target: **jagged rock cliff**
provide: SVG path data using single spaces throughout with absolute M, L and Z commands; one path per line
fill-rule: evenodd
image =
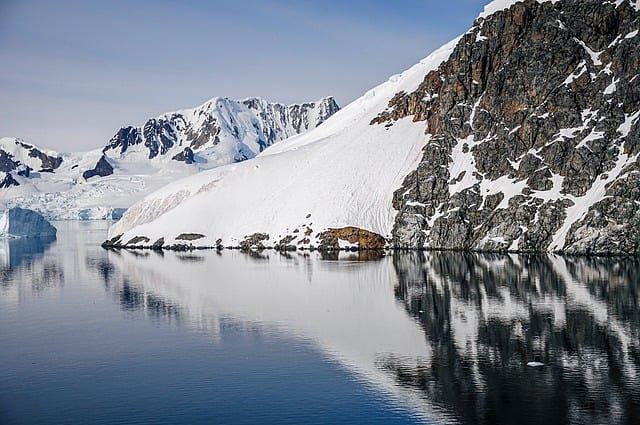
M 539 251 L 560 249 L 568 253 L 619 253 L 640 252 L 640 176 L 637 159 L 640 152 L 640 12 L 637 3 L 627 1 L 579 0 L 546 1 L 526 0 L 476 20 L 472 29 L 462 37 L 448 60 L 426 76 L 416 91 L 396 94 L 385 111 L 371 122 L 375 125 L 390 125 L 406 116 L 425 124 L 428 139 L 421 162 L 394 194 L 394 207 L 399 211 L 392 234 L 395 246 L 457 249 Z

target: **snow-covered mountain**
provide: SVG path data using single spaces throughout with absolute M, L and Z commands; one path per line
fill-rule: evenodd
M 146 159 L 168 159 L 190 163 L 206 163 L 219 166 L 252 158 L 272 144 L 316 127 L 337 111 L 339 107 L 333 98 L 329 97 L 313 102 L 286 106 L 282 104 L 268 102 L 259 98 L 249 98 L 240 101 L 217 97 L 195 108 L 169 113 L 150 119 L 142 126 L 121 128 L 102 151 L 109 157 L 123 159 L 127 158 Z
M 18 206 L 36 210 L 53 219 L 85 219 L 118 218 L 127 207 L 147 194 L 177 179 L 219 166 L 252 158 L 272 144 L 316 127 L 339 109 L 335 99 L 328 97 L 318 101 L 286 106 L 256 98 L 238 100 L 215 98 L 195 108 L 165 114 L 148 120 L 145 125 L 122 127 L 103 148 L 84 153 L 61 153 L 37 148 L 17 138 L 1 138 L 0 143 L 0 198 L 7 206 Z
M 640 169 L 637 161 L 640 150 L 640 3 L 635 0 L 497 0 L 489 3 L 468 32 L 441 48 L 415 66 L 375 88 L 328 119 L 323 126 L 270 147 L 253 160 L 214 169 L 168 185 L 134 205 L 110 231 L 110 245 L 157 247 L 222 246 L 295 248 L 300 247 L 336 248 L 357 245 L 363 248 L 389 247 L 537 251 L 554 250 L 575 253 L 640 253 L 640 232 L 635 224 L 640 220 Z

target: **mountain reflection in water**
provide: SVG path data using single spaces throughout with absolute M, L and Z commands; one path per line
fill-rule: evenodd
M 206 331 L 216 345 L 227 328 L 250 334 L 283 334 L 294 339 L 309 341 L 321 352 L 418 421 L 475 424 L 540 423 L 633 423 L 640 418 L 640 298 L 639 289 L 640 263 L 636 260 L 449 253 L 396 253 L 381 257 L 348 253 L 328 258 L 316 253 L 277 253 L 268 251 L 246 255 L 236 251 L 196 251 L 192 253 L 112 251 L 89 248 L 73 253 L 74 261 L 45 247 L 40 253 L 9 246 L 11 259 L 2 266 L 4 295 L 12 291 L 8 274 L 23 273 L 26 280 L 52 281 L 60 287 L 70 273 L 93 278 L 125 312 L 143 311 L 151 319 Z M 526 366 L 530 362 L 544 363 L 541 367 Z

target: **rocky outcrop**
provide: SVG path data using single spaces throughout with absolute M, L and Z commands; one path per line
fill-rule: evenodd
M 142 245 L 147 243 L 150 241 L 148 237 L 142 236 L 136 236 L 132 238 L 126 243 L 126 245 L 137 246 L 138 244 Z
M 19 186 L 19 183 L 9 172 L 5 172 L 4 178 L 0 182 L 0 188 L 8 188 L 14 186 Z
M 251 235 L 246 236 L 243 241 L 241 241 L 239 245 L 240 249 L 244 251 L 257 250 L 262 250 L 266 248 L 265 243 L 267 241 L 270 239 L 270 235 L 263 233 L 256 233 Z
M 111 175 L 114 171 L 113 168 L 106 158 L 104 153 L 97 162 L 94 168 L 86 171 L 81 174 L 85 180 L 87 180 L 92 177 L 97 176 L 103 177 Z
M 322 251 L 346 249 L 362 250 L 375 249 L 383 249 L 387 244 L 385 238 L 373 232 L 355 227 L 350 226 L 348 227 L 327 230 L 318 234 L 317 238 L 320 242 L 318 249 Z
M 29 152 L 29 156 L 33 158 L 39 159 L 41 163 L 41 169 L 54 170 L 60 167 L 63 161 L 63 157 L 55 157 L 44 153 L 36 148 L 31 147 Z
M 193 150 L 189 147 L 187 147 L 181 152 L 180 152 L 172 157 L 173 160 L 183 162 L 186 164 L 193 164 L 195 161 Z
M 398 247 L 451 249 L 539 251 L 558 250 L 570 253 L 640 253 L 640 236 L 636 224 L 640 219 L 640 172 L 637 161 L 640 148 L 640 11 L 635 3 L 625 0 L 614 3 L 600 0 L 562 0 L 557 2 L 526 0 L 478 20 L 460 40 L 452 54 L 438 69 L 429 73 L 415 91 L 398 93 L 390 102 L 388 108 L 372 121 L 372 125 L 389 125 L 405 116 L 426 124 L 427 140 L 422 160 L 394 194 L 394 207 L 399 211 L 393 231 L 393 244 Z
M 183 233 L 174 238 L 177 240 L 192 241 L 200 239 L 205 238 L 205 235 L 200 234 L 196 233 Z

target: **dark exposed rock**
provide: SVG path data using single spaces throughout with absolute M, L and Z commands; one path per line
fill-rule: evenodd
M 195 163 L 194 154 L 190 147 L 186 147 L 183 151 L 173 156 L 172 159 L 177 161 L 184 162 L 186 163 L 184 164 L 191 164 Z
M 162 118 L 148 120 L 143 127 L 144 145 L 149 149 L 149 159 L 153 159 L 159 154 L 164 155 L 175 143 L 177 139 L 176 128 L 176 122 L 184 123 L 184 117 L 180 114 L 172 114 L 170 118 L 166 119 Z
M 126 152 L 129 147 L 135 145 L 142 143 L 142 137 L 141 133 L 137 128 L 130 126 L 120 129 L 103 150 L 103 152 L 107 152 L 109 150 L 116 150 L 120 154 Z
M 151 240 L 148 237 L 144 236 L 136 236 L 132 238 L 124 245 L 130 246 L 128 245 L 134 246 L 142 242 L 143 243 L 147 243 Z
M 174 238 L 177 240 L 182 240 L 191 241 L 200 239 L 205 238 L 205 235 L 196 233 L 183 233 Z
M 18 181 L 8 172 L 5 172 L 5 176 L 4 177 L 0 183 L 0 188 L 8 188 L 14 186 L 18 186 L 20 185 Z
M 40 171 L 49 172 L 54 172 L 55 169 L 59 168 L 63 161 L 63 157 L 48 155 L 32 145 L 25 143 L 19 139 L 15 139 L 14 144 L 25 151 L 26 156 L 40 160 Z M 11 171 L 18 170 L 18 175 L 25 177 L 29 177 L 30 172 L 32 168 L 22 163 L 11 154 L 0 148 L 0 171 L 8 172 Z
M 106 158 L 104 154 L 103 154 L 98 161 L 93 169 L 87 170 L 83 174 L 83 179 L 87 180 L 92 177 L 97 176 L 104 177 L 113 174 L 113 167 L 109 163 Z
M 32 146 L 29 152 L 29 156 L 35 158 L 40 159 L 41 163 L 41 168 L 44 169 L 54 170 L 60 167 L 63 161 L 63 157 L 54 157 L 46 154 L 37 149 Z
M 114 244 L 118 243 L 122 237 L 123 235 L 124 234 L 119 234 L 108 240 L 109 243 Z
M 217 145 L 220 141 L 219 136 L 221 129 L 217 124 L 216 118 L 212 116 L 207 116 L 203 124 L 197 129 L 191 128 L 187 133 L 187 140 L 191 140 L 190 148 L 197 150 L 205 145 L 211 140 L 213 140 L 213 145 Z
M 639 43 L 640 11 L 627 0 L 615 4 L 598 0 L 563 0 L 555 3 L 526 0 L 480 20 L 460 40 L 449 58 L 427 76 L 413 93 L 396 93 L 388 108 L 372 121 L 372 125 L 389 123 L 407 116 L 426 123 L 427 141 L 421 162 L 394 194 L 393 205 L 399 211 L 393 231 L 393 245 L 400 247 L 540 251 L 564 248 L 571 253 L 622 252 L 640 253 L 640 236 L 636 230 L 638 193 L 636 155 L 640 150 L 640 54 Z M 606 185 L 606 199 L 589 205 L 602 184 Z M 585 203 L 589 212 L 581 217 L 571 212 Z M 574 223 L 566 234 L 566 245 L 562 231 L 565 219 Z M 467 164 L 464 171 L 452 172 Z
M 155 250 L 160 250 L 163 248 L 164 244 L 164 238 L 161 237 L 152 244 L 151 248 Z
M 279 240 L 278 242 L 274 247 L 275 250 L 282 251 L 293 251 L 297 250 L 297 247 L 293 244 L 292 243 L 296 238 L 298 236 L 292 235 L 288 235 Z
M 243 241 L 239 245 L 241 250 L 245 251 L 256 250 L 262 250 L 267 247 L 262 243 L 270 239 L 269 235 L 264 233 L 254 233 L 254 234 L 246 236 Z
M 18 171 L 17 170 L 17 175 L 20 176 L 28 178 L 29 177 L 32 170 L 30 167 L 26 166 L 25 168 Z
M 13 156 L 0 148 L 0 171 L 6 173 L 15 170 L 19 164 L 19 162 L 13 160 Z

